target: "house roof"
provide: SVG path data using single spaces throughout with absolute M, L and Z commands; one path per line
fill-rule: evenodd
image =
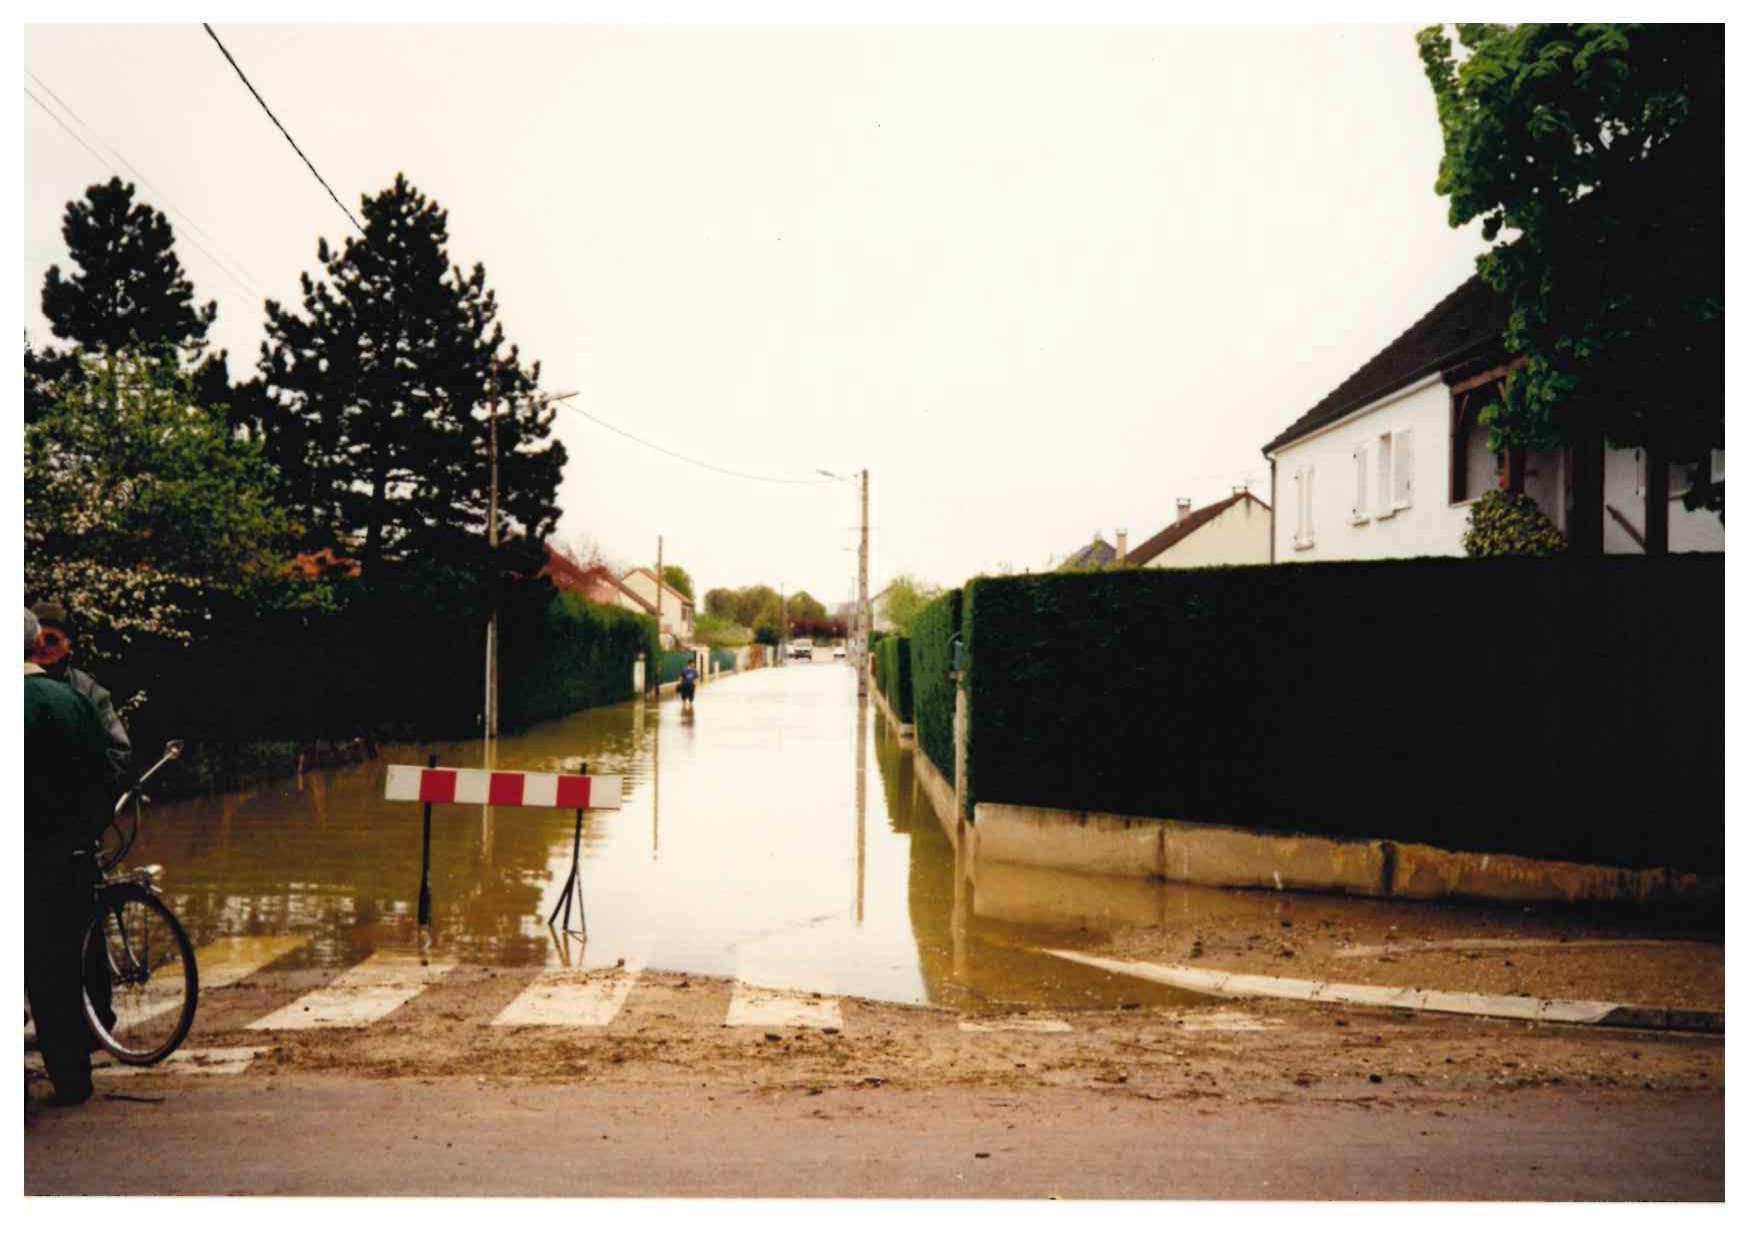
M 1410 383 L 1497 347 L 1509 314 L 1509 303 L 1476 276 L 1470 278 L 1261 449 L 1265 454 L 1332 423 Z
M 1247 491 L 1241 491 L 1226 498 L 1193 511 L 1180 520 L 1174 522 L 1133 549 L 1125 558 L 1125 563 L 1140 565 L 1147 563 L 1169 548 L 1180 542 L 1233 506 L 1244 500 L 1255 502 L 1267 510 L 1269 505 Z
M 1102 568 L 1113 562 L 1117 557 L 1115 548 L 1096 535 L 1094 541 L 1076 551 L 1062 561 L 1058 568 L 1064 570 L 1095 568 Z
M 661 584 L 664 594 L 673 594 L 689 605 L 694 601 L 684 592 L 680 590 L 669 582 L 663 581 Z M 653 584 L 656 580 L 656 574 L 650 569 L 639 565 L 626 573 L 624 580 L 629 581 L 630 577 L 641 573 L 650 579 Z

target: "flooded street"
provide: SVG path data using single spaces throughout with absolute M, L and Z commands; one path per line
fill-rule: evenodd
M 1157 906 L 1160 888 L 1143 882 L 1075 879 L 1007 867 L 985 877 L 988 899 L 977 899 L 931 806 L 913 783 L 913 752 L 901 749 L 880 712 L 857 697 L 853 670 L 830 663 L 763 670 L 705 684 L 691 714 L 673 699 L 593 710 L 499 739 L 495 762 L 486 762 L 482 742 L 386 747 L 380 760 L 154 808 L 134 858 L 165 865 L 167 896 L 198 945 L 231 935 L 309 936 L 291 963 L 346 967 L 379 950 L 415 946 L 421 809 L 383 800 L 385 764 L 422 762 L 433 751 L 443 765 L 551 772 L 581 760 L 592 773 L 624 776 L 624 808 L 585 813 L 580 869 L 588 938 L 553 935 L 546 924 L 570 873 L 574 820 L 571 810 L 435 805 L 432 826 L 433 951 L 456 960 L 487 965 L 651 968 L 734 978 L 754 985 L 959 1008 L 1094 1007 L 1187 1000 L 1178 992 L 1042 956 L 1027 946 L 1097 944 L 1101 912 Z M 1073 913 L 1059 908 L 1063 886 L 1079 886 Z

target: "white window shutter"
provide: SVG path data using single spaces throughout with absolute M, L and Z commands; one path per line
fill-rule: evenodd
M 1393 436 L 1393 453 L 1394 507 L 1401 508 L 1411 506 L 1413 499 L 1413 431 L 1405 428 L 1395 432 Z
M 1304 491 L 1306 512 L 1304 520 L 1306 545 L 1311 545 L 1315 540 L 1314 517 L 1314 504 L 1313 499 L 1314 489 L 1315 465 L 1306 467 Z
M 1355 467 L 1354 476 L 1354 501 L 1352 515 L 1356 522 L 1368 516 L 1367 496 L 1368 476 L 1368 458 L 1364 443 L 1354 448 L 1353 457 Z
M 1293 535 L 1293 544 L 1295 548 L 1303 545 L 1304 537 L 1304 471 L 1302 467 L 1293 473 L 1295 525 Z
M 1392 444 L 1390 435 L 1386 433 L 1378 437 L 1376 446 L 1377 454 L 1377 472 L 1376 507 L 1380 517 L 1388 516 L 1391 512 L 1392 478 L 1391 474 L 1392 456 Z

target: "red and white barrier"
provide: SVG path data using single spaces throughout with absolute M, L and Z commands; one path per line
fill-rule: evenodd
M 387 766 L 386 800 L 521 807 L 541 807 L 579 809 L 620 809 L 622 802 L 622 776 L 599 776 L 396 765 Z

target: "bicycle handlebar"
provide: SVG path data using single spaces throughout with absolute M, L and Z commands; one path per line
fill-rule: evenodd
M 183 740 L 177 739 L 167 743 L 164 753 L 156 763 L 139 777 L 130 788 L 123 793 L 116 803 L 112 816 L 119 816 L 131 800 L 139 796 L 147 782 L 166 764 L 179 758 L 184 748 Z

